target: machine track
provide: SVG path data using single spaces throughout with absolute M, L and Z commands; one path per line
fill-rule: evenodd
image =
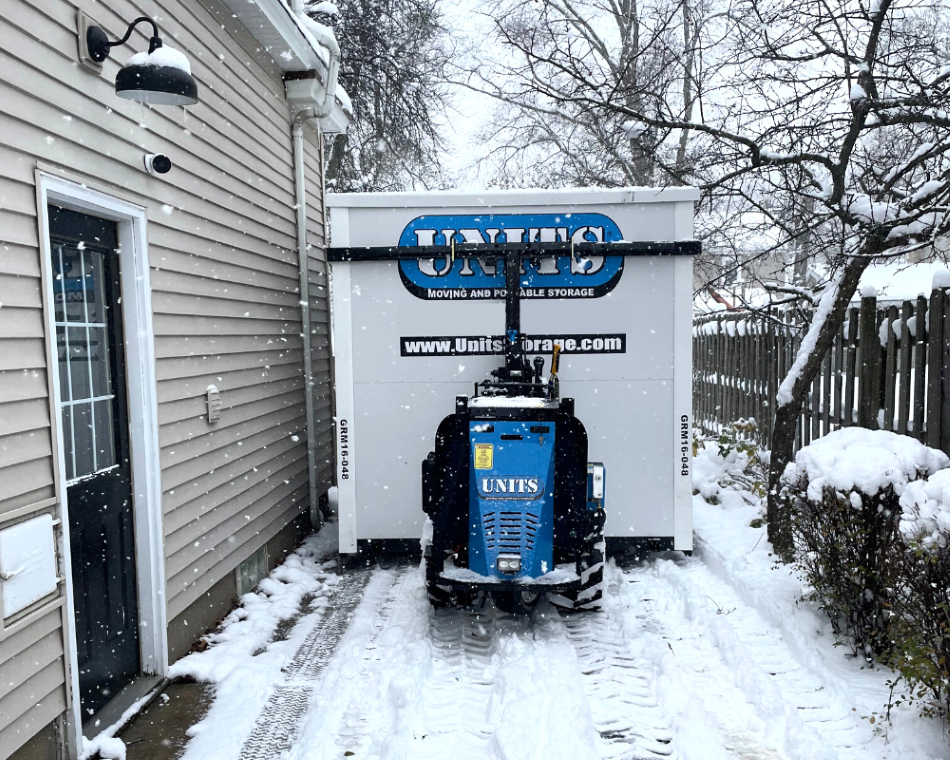
M 411 571 L 394 576 L 390 592 L 381 598 L 373 635 L 366 640 L 358 686 L 340 722 L 337 744 L 348 757 L 409 757 L 420 760 L 514 758 L 538 737 L 531 732 L 559 728 L 557 702 L 567 702 L 570 725 L 563 735 L 578 742 L 584 760 L 675 760 L 695 758 L 696 733 L 701 733 L 710 758 L 793 760 L 770 743 L 754 719 L 754 701 L 725 675 L 729 667 L 714 647 L 699 647 L 682 639 L 691 614 L 680 593 L 693 584 L 679 567 L 680 580 L 650 564 L 624 572 L 609 566 L 604 610 L 564 615 L 543 604 L 531 618 L 506 615 L 488 603 L 478 610 L 432 610 L 416 603 L 423 595 L 421 573 Z M 388 652 L 380 643 L 391 628 L 424 633 L 425 655 L 411 662 L 386 664 L 397 672 L 414 674 L 410 691 L 419 696 L 412 704 L 393 707 L 378 690 L 384 658 L 401 656 L 398 648 Z M 704 641 L 713 638 L 701 618 L 694 616 L 694 634 Z M 682 752 L 678 734 L 684 730 L 694 732 L 689 743 L 694 751 Z M 529 724 L 535 716 L 539 727 L 518 733 L 520 724 Z M 685 692 L 683 699 L 670 699 L 671 690 Z
M 575 649 L 583 676 L 584 688 L 599 737 L 598 750 L 602 758 L 634 758 L 646 760 L 677 760 L 672 721 L 658 698 L 656 666 L 652 659 L 644 656 L 644 632 L 625 629 L 623 617 L 612 603 L 625 579 L 614 573 L 606 590 L 607 600 L 602 611 L 568 617 L 564 623 L 568 637 Z
M 363 648 L 362 657 L 356 677 L 360 686 L 355 691 L 356 697 L 349 701 L 344 711 L 340 725 L 337 743 L 342 748 L 344 757 L 366 757 L 371 755 L 371 743 L 376 734 L 385 732 L 386 711 L 374 700 L 373 684 L 378 677 L 383 661 L 390 656 L 382 640 L 386 631 L 402 617 L 410 614 L 406 591 L 413 585 L 413 571 L 404 569 L 378 571 L 390 574 L 390 585 L 378 607 L 378 614 L 373 622 L 373 629 Z
M 781 632 L 769 625 L 755 609 L 745 604 L 732 586 L 716 576 L 697 558 L 677 565 L 667 562 L 656 568 L 655 579 L 668 583 L 696 624 L 708 630 L 726 666 L 734 669 L 733 679 L 748 702 L 755 705 L 762 721 L 783 722 L 786 726 L 786 753 L 793 758 L 834 758 L 838 760 L 857 760 L 868 756 L 867 740 L 871 738 L 855 712 L 844 708 L 845 699 L 835 699 L 834 678 L 827 673 L 814 672 L 802 664 L 784 640 Z
M 461 760 L 479 760 L 486 757 L 492 729 L 488 711 L 494 684 L 491 662 L 496 649 L 497 612 L 489 605 L 479 610 L 458 610 L 450 609 L 435 611 L 430 619 L 429 630 L 432 658 L 422 691 L 423 704 L 419 722 L 420 730 L 414 731 L 412 757 L 422 760 L 452 757 Z
M 621 619 L 606 612 L 564 615 L 544 604 L 533 618 L 511 617 L 488 604 L 479 610 L 440 610 L 430 619 L 430 639 L 433 649 L 432 665 L 423 688 L 425 708 L 420 722 L 428 728 L 416 737 L 410 757 L 423 759 L 507 757 L 495 735 L 505 721 L 504 710 L 510 670 L 518 671 L 520 661 L 530 662 L 533 655 L 555 657 L 561 671 L 560 685 L 565 693 L 574 694 L 578 706 L 588 703 L 597 742 L 597 757 L 615 759 L 676 760 L 671 723 L 656 694 L 654 669 L 639 657 L 636 644 L 627 640 Z M 622 581 L 615 579 L 613 594 Z M 572 730 L 583 734 L 583 725 Z M 559 700 L 554 692 L 549 698 Z
M 346 575 L 334 589 L 333 604 L 317 622 L 284 670 L 283 682 L 275 687 L 273 694 L 258 719 L 240 754 L 240 760 L 258 760 L 278 756 L 293 746 L 299 732 L 301 721 L 308 709 L 321 676 L 346 631 L 350 617 L 362 598 L 362 593 L 372 574 L 368 571 Z
M 851 760 L 867 756 L 869 737 L 852 714 L 842 713 L 826 674 L 803 667 L 776 631 L 698 559 L 660 560 L 622 570 L 608 564 L 603 610 L 565 615 L 543 602 L 530 618 L 506 615 L 489 602 L 478 609 L 432 610 L 426 601 L 423 574 L 418 568 L 378 570 L 349 577 L 334 608 L 318 622 L 288 666 L 241 754 L 242 759 L 288 756 L 294 760 L 341 757 L 426 760 L 543 757 L 597 760 Z M 334 653 L 355 610 L 350 634 Z

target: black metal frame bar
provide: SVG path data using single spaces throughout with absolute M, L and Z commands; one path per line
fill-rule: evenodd
M 531 377 L 531 370 L 524 355 L 520 319 L 520 281 L 522 264 L 526 258 L 537 267 L 540 257 L 561 256 L 585 257 L 591 255 L 698 255 L 701 250 L 700 240 L 681 241 L 583 242 L 488 243 L 456 243 L 440 246 L 331 247 L 327 251 L 327 261 L 332 262 L 390 261 L 468 257 L 494 261 L 497 268 L 504 261 L 506 290 L 505 323 L 505 367 L 492 373 L 500 379 L 496 387 L 536 387 L 533 383 L 518 382 L 525 377 Z M 496 385 L 486 382 L 485 387 Z
M 537 243 L 458 243 L 454 245 L 428 246 L 330 247 L 327 251 L 327 260 L 331 262 L 346 262 L 377 261 L 468 256 L 479 257 L 502 257 L 514 251 L 524 256 L 603 255 L 698 255 L 701 251 L 701 242 L 696 240 L 689 241 L 633 242 L 581 243 L 559 242 Z
M 522 257 L 520 251 L 507 250 L 505 256 L 506 302 L 505 307 L 505 354 L 506 366 L 509 372 L 526 369 L 522 367 L 522 342 L 520 318 L 520 291 L 521 287 L 520 278 Z
M 505 581 L 501 580 L 495 581 L 477 582 L 449 579 L 439 574 L 437 583 L 441 586 L 447 586 L 457 589 L 461 589 L 473 592 L 518 592 L 522 591 L 543 592 L 567 592 L 578 589 L 582 584 L 581 579 L 559 583 L 550 583 L 528 584 L 516 581 Z

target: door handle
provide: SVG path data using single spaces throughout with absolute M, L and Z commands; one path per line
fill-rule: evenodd
M 0 580 L 4 581 L 8 581 L 20 574 L 27 568 L 21 567 L 11 571 L 0 571 Z

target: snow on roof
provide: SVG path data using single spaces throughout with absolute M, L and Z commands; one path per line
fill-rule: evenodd
M 321 82 L 325 82 L 329 66 L 329 53 L 319 40 L 320 32 L 329 30 L 332 37 L 332 30 L 309 19 L 305 14 L 297 15 L 287 0 L 223 0 L 235 19 L 243 25 L 280 68 L 286 72 L 318 70 Z M 343 131 L 352 119 L 352 103 L 347 93 L 337 86 L 334 110 L 324 122 L 324 127 Z M 316 36 L 312 29 L 318 29 Z
M 335 94 L 336 99 L 347 112 L 351 114 L 353 113 L 353 107 L 351 99 L 349 95 L 345 90 L 342 85 L 338 83 Z
M 950 466 L 950 457 L 938 450 L 926 447 L 915 439 L 888 431 L 852 427 L 836 430 L 800 450 L 783 474 L 783 481 L 790 484 L 807 485 L 808 498 L 819 502 L 826 487 L 845 492 L 854 489 L 872 496 L 888 486 L 893 486 L 897 494 L 902 494 L 908 483 Z
M 944 261 L 914 263 L 889 261 L 884 263 L 872 263 L 863 274 L 853 299 L 857 300 L 866 295 L 875 295 L 879 300 L 890 301 L 914 300 L 920 293 L 928 297 L 933 289 L 939 287 L 950 287 L 950 269 Z M 750 285 L 744 289 L 744 299 L 739 299 L 732 290 L 742 286 L 732 285 L 716 289 L 717 293 L 735 307 L 765 307 L 773 297 L 785 299 L 787 295 L 771 294 L 762 288 Z M 724 311 L 729 307 L 717 300 L 704 289 L 694 295 L 694 310 L 698 315 Z
M 862 294 L 866 287 L 873 287 L 879 299 L 892 300 L 914 300 L 920 293 L 929 297 L 934 284 L 934 278 L 950 277 L 946 273 L 949 265 L 941 261 L 910 264 L 906 262 L 889 262 L 881 264 L 871 264 L 865 271 L 861 279 L 858 292 Z
M 763 288 L 752 285 L 744 287 L 735 284 L 729 286 L 713 288 L 715 296 L 705 287 L 694 294 L 693 302 L 695 315 L 700 316 L 719 312 L 736 313 L 743 311 L 748 307 L 759 308 L 767 306 L 774 296 Z M 784 299 L 789 297 L 785 295 L 780 297 Z
M 314 20 L 305 14 L 295 14 L 298 25 L 313 49 L 319 55 L 321 60 L 324 64 L 328 65 L 330 59 L 328 50 L 320 42 L 321 35 L 327 35 L 335 39 L 334 31 L 329 27 Z

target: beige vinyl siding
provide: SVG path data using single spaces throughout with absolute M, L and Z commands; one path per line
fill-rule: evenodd
M 279 69 L 218 0 L 47 0 L 7 0 L 0 4 L 0 457 L 0 514 L 47 501 L 55 495 L 52 435 L 34 173 L 38 163 L 147 208 L 157 388 L 168 620 L 172 619 L 308 507 L 306 431 L 290 118 Z M 129 20 L 145 14 L 157 18 L 165 43 L 186 54 L 200 89 L 200 103 L 193 108 L 147 107 L 116 98 L 112 84 L 119 66 L 133 52 L 148 46 L 144 24 L 106 60 L 101 76 L 77 65 L 76 13 L 80 8 L 117 37 Z M 65 709 L 63 634 L 57 611 L 0 643 L 0 760 Z M 328 336 L 319 150 L 314 131 L 308 130 L 308 210 L 314 334 L 315 401 L 320 459 L 332 458 Z M 175 164 L 168 176 L 152 177 L 142 169 L 145 152 L 166 152 Z M 222 404 L 220 422 L 206 422 L 206 390 L 211 383 L 219 388 Z M 320 474 L 321 489 L 331 485 L 332 466 Z
M 310 298 L 311 342 L 313 385 L 313 419 L 317 473 L 317 492 L 322 493 L 335 483 L 335 461 L 332 378 L 330 339 L 328 270 L 325 251 L 326 247 L 322 190 L 322 166 L 319 142 L 315 131 L 305 130 L 304 149 L 308 204 L 308 243 L 310 247 L 308 261 Z
M 62 713 L 66 706 L 63 682 L 63 663 L 62 610 L 56 609 L 41 618 L 28 628 L 15 633 L 3 642 L 5 657 L 0 663 L 0 757 L 6 757 L 22 745 L 36 732 Z M 24 713 L 17 707 L 22 704 L 30 708 Z
M 0 757 L 6 758 L 21 746 L 38 731 L 63 712 L 66 706 L 65 677 L 63 650 L 62 609 L 54 609 L 29 626 L 13 634 L 0 643 L 0 719 Z
M 0 521 L 4 514 L 44 502 L 54 496 L 54 484 L 46 364 L 46 353 L 40 266 L 37 249 L 36 203 L 31 163 L 12 151 L 0 146 L 0 261 Z M 11 640 L 0 642 L 0 678 L 7 663 L 12 663 L 17 646 L 26 647 L 36 626 L 29 626 L 16 644 Z M 4 734 L 6 716 L 20 712 L 11 706 L 17 697 L 0 686 L 0 743 Z M 57 686 L 62 690 L 64 677 L 61 671 Z M 19 650 L 20 660 L 33 655 Z

